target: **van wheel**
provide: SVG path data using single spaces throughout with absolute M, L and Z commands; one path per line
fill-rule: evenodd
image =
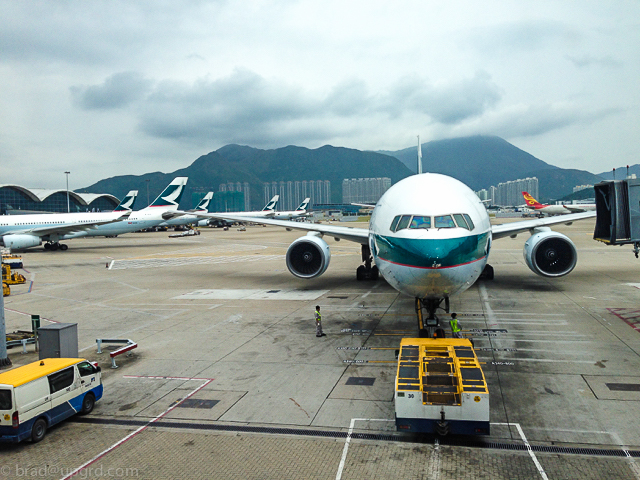
M 85 415 L 90 413 L 93 410 L 95 402 L 95 398 L 93 394 L 91 393 L 87 393 L 89 394 L 86 394 L 83 400 L 81 411 L 79 412 L 81 415 Z
M 33 443 L 37 443 L 43 439 L 46 433 L 47 429 L 47 424 L 44 418 L 38 418 L 34 423 L 32 428 L 31 439 Z

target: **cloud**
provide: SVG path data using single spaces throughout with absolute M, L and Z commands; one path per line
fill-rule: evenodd
M 622 63 L 614 58 L 610 55 L 607 55 L 599 57 L 591 56 L 592 55 L 574 56 L 566 55 L 565 58 L 571 62 L 575 66 L 579 68 L 583 68 L 593 66 L 598 66 L 608 68 L 620 68 L 622 65 Z
M 72 86 L 70 89 L 73 100 L 76 105 L 85 110 L 108 110 L 127 106 L 144 97 L 149 91 L 152 85 L 151 81 L 146 79 L 140 74 L 136 72 L 124 72 L 117 73 L 107 78 L 101 85 L 85 86 Z

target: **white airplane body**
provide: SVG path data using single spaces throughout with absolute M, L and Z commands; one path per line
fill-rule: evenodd
M 68 246 L 58 243 L 62 240 L 91 236 L 112 236 L 127 233 L 154 226 L 167 219 L 179 214 L 177 209 L 187 178 L 183 177 L 177 177 L 150 206 L 137 212 L 126 211 L 100 212 L 23 215 L 8 215 L 0 217 L 0 237 L 4 246 L 14 249 L 23 249 L 41 245 L 44 240 L 46 250 L 66 250 Z
M 541 204 L 527 192 L 521 192 L 526 202 L 525 208 L 549 215 L 562 215 L 570 213 L 579 213 L 589 211 L 596 211 L 596 204 L 572 204 L 550 205 Z
M 525 261 L 532 271 L 545 277 L 556 277 L 568 274 L 575 266 L 577 259 L 575 247 L 569 238 L 564 235 L 550 230 L 549 225 L 565 223 L 595 217 L 595 212 L 576 213 L 552 218 L 528 220 L 492 226 L 486 209 L 474 192 L 461 182 L 445 175 L 426 173 L 405 178 L 386 191 L 375 206 L 368 229 L 329 225 L 308 224 L 283 220 L 254 218 L 254 222 L 307 231 L 307 235 L 295 240 L 287 251 L 286 262 L 291 274 L 301 278 L 314 278 L 325 272 L 331 259 L 329 245 L 321 237 L 325 235 L 362 244 L 363 265 L 357 269 L 358 279 L 376 278 L 379 272 L 389 284 L 401 293 L 415 298 L 420 311 L 425 308 L 429 318 L 433 318 L 444 299 L 448 311 L 449 297 L 463 292 L 476 282 L 487 266 L 487 262 L 493 240 L 526 232 L 531 234 L 524 247 Z M 214 214 L 222 218 L 238 220 L 224 214 Z M 426 331 L 420 323 L 421 334 Z
M 304 199 L 302 203 L 295 210 L 291 211 L 276 211 L 273 216 L 273 218 L 277 219 L 286 220 L 284 219 L 290 220 L 296 218 L 300 218 L 304 217 L 309 216 L 309 212 L 306 211 L 310 202 L 310 197 Z
M 181 216 L 173 218 L 167 221 L 160 223 L 159 226 L 182 226 L 194 223 L 199 223 L 202 218 L 198 213 L 207 213 L 209 205 L 213 197 L 214 193 L 212 192 L 208 192 L 193 210 Z

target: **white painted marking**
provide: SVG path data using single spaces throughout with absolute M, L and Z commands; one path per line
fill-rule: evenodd
M 640 479 L 640 468 L 625 446 L 624 446 L 621 438 L 616 432 L 612 432 L 611 435 L 621 448 L 624 453 L 627 460 L 631 469 L 635 475 L 636 479 Z
M 639 289 L 640 289 L 640 283 L 628 283 L 625 285 L 629 286 Z
M 515 426 L 517 429 L 526 447 L 528 452 L 541 476 L 544 480 L 548 480 L 548 478 L 531 447 L 525 436 L 523 431 L 519 423 L 492 423 L 492 425 L 498 425 Z
M 314 300 L 329 292 L 329 290 L 308 290 L 286 289 L 275 289 L 271 290 L 259 289 L 203 289 L 174 297 L 171 299 L 188 300 L 209 300 L 213 299 L 224 300 L 277 300 L 281 301 L 286 300 L 296 300 L 305 301 Z
M 336 476 L 336 480 L 341 480 L 344 467 L 346 459 L 351 438 L 356 421 L 367 421 L 390 422 L 396 421 L 392 419 L 376 419 L 356 418 L 352 418 L 351 420 L 349 429 L 342 455 L 341 459 Z
M 112 269 L 151 268 L 184 266 L 198 264 L 220 264 L 280 260 L 285 259 L 284 255 L 255 255 L 219 256 L 174 257 L 164 258 L 150 258 L 112 261 Z
M 185 400 L 189 398 L 214 380 L 212 379 L 207 379 L 207 380 L 179 401 L 170 406 L 170 407 L 147 423 L 106 449 L 65 476 L 60 480 L 67 480 L 71 478 L 88 466 L 92 464 L 105 455 L 118 447 L 145 429 L 150 425 L 163 417 L 170 412 Z

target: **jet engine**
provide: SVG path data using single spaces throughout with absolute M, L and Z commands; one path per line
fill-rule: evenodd
M 319 276 L 325 272 L 329 265 L 331 255 L 329 246 L 322 238 L 316 235 L 309 234 L 294 241 L 287 250 L 286 257 L 286 263 L 289 270 L 294 276 L 301 278 L 313 278 Z
M 6 235 L 2 237 L 2 241 L 5 247 L 13 249 L 23 249 L 40 245 L 43 243 L 40 237 L 31 235 L 23 234 L 14 234 L 12 235 Z
M 577 263 L 577 252 L 574 244 L 569 238 L 562 234 L 549 230 L 536 233 L 529 238 L 525 243 L 524 248 L 524 257 L 527 264 L 531 270 L 539 275 L 546 277 L 558 277 L 563 276 L 571 272 Z

